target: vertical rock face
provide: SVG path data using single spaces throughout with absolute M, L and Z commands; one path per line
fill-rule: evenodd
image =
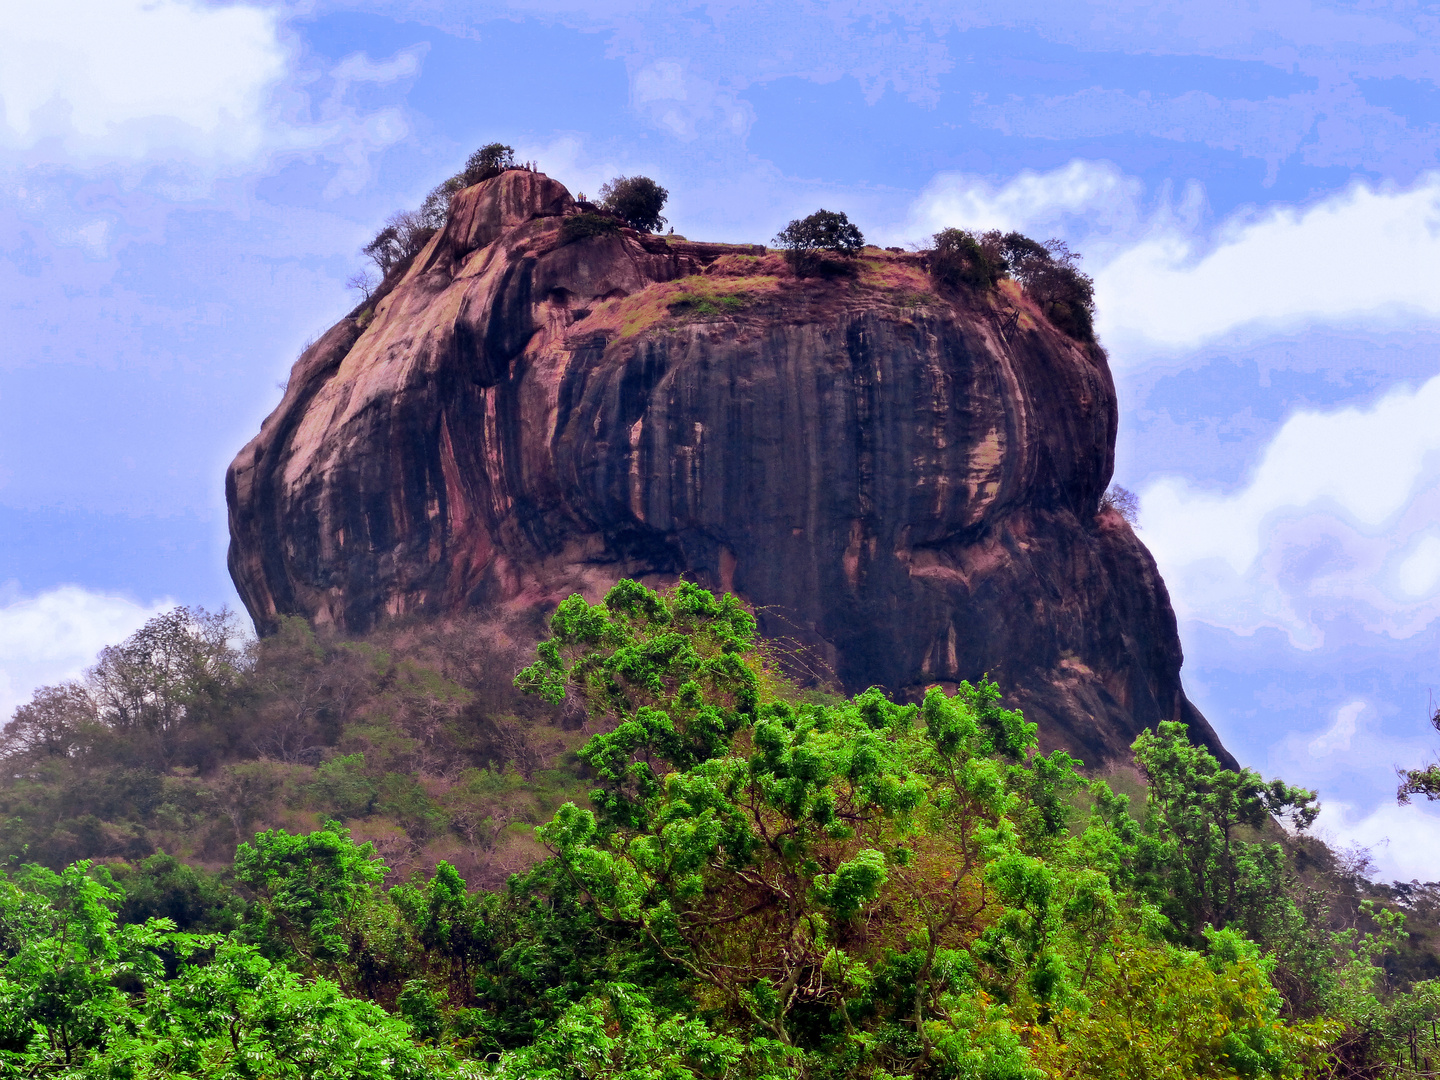
M 1097 508 L 1112 471 L 1117 402 L 1103 351 L 1058 332 L 1010 282 L 992 294 L 937 294 L 916 256 L 868 251 L 853 274 L 796 281 L 779 257 L 757 248 L 696 244 L 621 230 L 567 241 L 563 220 L 580 212 L 562 185 L 540 174 L 516 169 L 456 195 L 448 224 L 369 308 L 341 321 L 297 361 L 283 401 L 227 473 L 232 577 L 260 630 L 288 612 L 362 633 L 384 617 L 489 604 L 545 609 L 575 590 L 595 596 L 624 575 L 662 583 L 680 575 L 738 593 L 756 606 L 763 632 L 849 691 L 877 683 L 900 695 L 989 673 L 1040 727 L 1044 744 L 1069 748 L 1094 766 L 1122 759 L 1139 729 L 1177 718 L 1229 760 L 1182 691 L 1176 623 L 1154 562 L 1123 519 Z

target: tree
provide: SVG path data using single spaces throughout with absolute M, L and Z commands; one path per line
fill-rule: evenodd
M 235 879 L 250 889 L 259 903 L 252 911 L 252 931 L 262 940 L 281 945 L 310 965 L 324 965 L 339 977 L 339 963 L 348 957 L 355 930 L 353 921 L 373 887 L 383 880 L 388 868 L 374 857 L 374 846 L 353 844 L 347 831 L 332 821 L 324 830 L 304 836 L 291 835 L 284 830 L 270 830 L 239 846 L 234 865 Z
M 1440 799 L 1440 761 L 1416 770 L 1396 769 L 1401 781 L 1397 791 L 1397 801 L 1401 804 L 1408 804 L 1412 795 L 1421 794 L 1430 800 Z M 1436 710 L 1430 717 L 1429 721 L 1432 727 L 1440 732 L 1440 710 Z M 5 732 L 10 730 L 8 725 Z
M 384 279 L 419 252 L 444 222 L 443 213 L 437 223 L 433 213 L 423 209 L 419 211 L 401 211 L 392 215 L 377 235 L 362 249 L 362 253 L 373 261 Z
M 0 751 L 11 766 L 34 766 L 51 759 L 66 758 L 90 741 L 99 722 L 99 713 L 91 693 L 80 683 L 68 682 L 36 689 L 29 702 L 17 707 L 12 718 L 4 727 Z
M 962 284 L 981 290 L 988 289 L 1009 273 L 1001 234 L 994 230 L 979 235 L 957 228 L 948 228 L 935 234 L 932 239 L 929 268 L 932 275 L 939 283 L 953 287 Z
M 363 269 L 352 274 L 346 281 L 346 287 L 359 293 L 363 301 L 369 301 L 379 283 L 379 279 L 372 273 Z
M 516 167 L 513 148 L 502 143 L 496 142 L 481 147 L 472 153 L 467 160 L 464 168 L 459 175 L 464 182 L 463 186 L 470 186 L 492 178 L 509 169 Z
M 1072 252 L 1062 240 L 1052 239 L 1042 244 L 1013 231 L 1002 238 L 1001 245 L 1009 272 L 1038 304 L 1057 327 L 1082 341 L 1093 341 L 1094 281 L 1078 269 L 1079 254 Z
M 232 613 L 225 609 L 213 614 L 198 608 L 178 607 L 153 618 L 121 644 L 105 648 L 85 678 L 100 723 L 116 733 L 130 737 L 154 763 L 202 765 L 213 759 L 224 739 L 223 722 L 240 697 L 249 658 L 232 641 L 237 634 Z
M 1141 873 L 1151 875 L 1157 899 L 1192 942 L 1200 942 L 1205 927 L 1225 928 L 1250 918 L 1252 933 L 1272 905 L 1286 903 L 1283 875 L 1283 853 L 1278 845 L 1243 840 L 1240 830 L 1259 831 L 1275 818 L 1287 818 L 1297 831 L 1307 829 L 1319 811 L 1316 793 L 1275 780 L 1267 782 L 1254 770 L 1226 770 L 1206 748 L 1190 744 L 1185 724 L 1167 721 L 1139 735 L 1132 746 L 1136 762 L 1148 782 L 1144 839 L 1139 849 Z
M 804 276 L 825 265 L 821 253 L 837 256 L 847 260 L 857 255 L 864 247 L 864 238 L 858 227 L 851 223 L 844 212 L 833 212 L 822 209 L 802 219 L 792 220 L 775 238 L 775 243 L 786 250 L 787 257 L 798 276 Z
M 629 226 L 643 232 L 655 232 L 664 227 L 667 222 L 661 213 L 668 198 L 668 191 L 649 178 L 642 176 L 629 177 L 619 176 L 604 184 L 600 190 L 601 207 L 620 217 Z
M 1099 506 L 1100 512 L 1113 511 L 1132 526 L 1137 526 L 1139 506 L 1138 497 L 1131 491 L 1117 484 L 1110 487 L 1101 498 Z
M 509 169 L 517 167 L 512 147 L 501 143 L 492 143 L 478 149 L 470 155 L 461 171 L 443 181 L 429 193 L 416 214 L 420 224 L 433 232 L 443 228 L 448 220 L 450 204 L 454 195 L 464 189 L 499 175 Z

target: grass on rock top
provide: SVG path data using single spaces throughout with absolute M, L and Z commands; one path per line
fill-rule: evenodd
M 622 339 L 636 335 L 667 319 L 710 316 L 732 313 L 755 301 L 770 298 L 779 291 L 779 279 L 771 274 L 740 278 L 693 275 L 685 278 L 652 286 L 632 295 L 599 304 L 582 324 L 584 330 L 616 330 Z
M 622 339 L 635 336 L 667 321 L 672 325 L 734 314 L 787 293 L 843 290 L 845 297 L 867 292 L 886 294 L 885 300 L 903 309 L 913 309 L 937 301 L 929 277 L 918 263 L 871 248 L 855 261 L 853 274 L 795 278 L 783 255 L 772 251 L 762 256 L 726 254 L 708 266 L 703 273 L 651 286 L 637 293 L 598 304 L 580 326 L 584 332 L 612 330 Z

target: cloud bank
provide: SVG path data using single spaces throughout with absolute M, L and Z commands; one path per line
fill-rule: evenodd
M 1245 634 L 1267 625 L 1284 631 L 1297 648 L 1312 648 L 1324 643 L 1325 625 L 1342 616 L 1372 632 L 1399 638 L 1419 632 L 1440 614 L 1440 429 L 1434 422 L 1440 411 L 1439 375 L 1419 387 L 1397 389 L 1369 408 L 1295 413 L 1266 446 L 1246 485 L 1230 493 L 1199 489 L 1180 477 L 1159 477 L 1141 491 L 1144 537 L 1166 576 L 1179 617 L 1198 619 Z
M 1408 188 L 1357 186 L 1304 207 L 1279 205 L 1260 213 L 1240 213 L 1207 230 L 1202 224 L 1203 190 L 1191 184 L 1176 198 L 1167 189 L 1147 198 L 1143 183 L 1106 161 L 1077 160 L 1046 173 L 1026 171 L 1000 184 L 978 176 L 954 173 L 938 175 L 913 202 L 903 235 L 916 242 L 945 227 L 1017 229 L 1042 234 L 1057 231 L 1081 250 L 1096 281 L 1097 328 L 1119 368 L 1159 355 L 1174 356 L 1240 331 L 1256 337 L 1316 323 L 1384 328 L 1440 320 L 1440 293 L 1433 284 L 1440 276 L 1440 173 L 1428 173 Z

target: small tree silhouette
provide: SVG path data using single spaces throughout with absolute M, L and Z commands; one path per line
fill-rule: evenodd
M 802 219 L 792 220 L 775 238 L 775 243 L 786 250 L 787 256 L 797 275 L 802 277 L 825 265 L 822 253 L 839 256 L 846 260 L 851 259 L 864 248 L 864 236 L 844 212 L 834 212 L 822 209 Z

